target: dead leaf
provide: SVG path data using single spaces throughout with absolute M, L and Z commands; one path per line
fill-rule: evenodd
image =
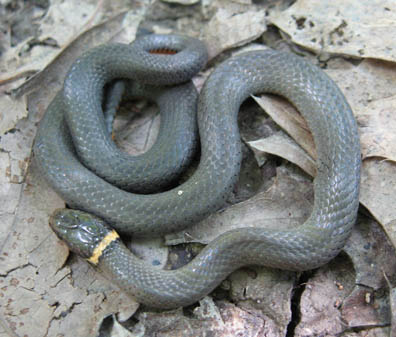
M 316 159 L 316 151 L 312 135 L 305 120 L 293 106 L 282 98 L 274 96 L 263 95 L 265 96 L 257 97 L 253 96 L 253 98 L 272 119 L 296 141 L 312 158 Z
M 278 132 L 278 133 L 272 136 L 262 139 L 255 141 L 248 142 L 248 144 L 252 149 L 258 157 L 263 153 L 267 153 L 279 156 L 298 166 L 311 176 L 316 176 L 316 165 L 314 161 L 300 146 L 295 143 L 292 139 L 282 132 Z
M 366 207 L 378 222 L 382 225 L 394 247 L 396 247 L 396 227 L 395 222 L 396 218 L 395 207 L 394 208 L 396 193 L 395 195 L 396 185 L 396 164 L 388 161 L 380 161 L 373 159 L 368 159 L 363 162 L 363 166 L 361 182 L 360 202 Z
M 113 319 L 113 326 L 111 332 L 111 336 L 109 337 L 134 337 L 134 335 L 127 329 L 123 326 L 114 318 Z
M 180 233 L 172 234 L 166 236 L 166 244 L 172 245 L 187 242 L 198 242 L 206 244 L 221 234 L 232 229 L 246 227 L 250 227 L 281 228 L 285 229 L 293 227 L 303 223 L 308 217 L 312 209 L 312 198 L 313 196 L 312 185 L 310 181 L 299 176 L 290 176 L 286 169 L 278 167 L 276 180 L 270 189 L 260 193 L 244 202 L 231 206 L 220 212 L 216 213 L 185 231 Z
M 37 31 L 41 34 L 35 38 L 44 41 L 49 38 L 53 39 L 60 46 L 71 40 L 73 36 L 77 34 L 87 21 L 87 17 L 90 17 L 95 11 L 95 5 L 88 2 L 84 2 L 73 0 L 65 2 L 58 0 L 53 0 L 43 20 L 35 20 L 34 24 L 39 26 Z M 29 40 L 24 40 L 14 47 L 8 48 L 2 58 L 3 62 L 0 67 L 7 69 L 7 78 L 14 77 L 19 73 L 34 71 L 38 71 L 48 64 L 53 57 L 58 53 L 57 49 L 46 44 L 37 44 L 32 48 L 28 47 Z M 25 53 L 21 56 L 21 49 L 30 49 L 29 53 Z M 0 81 L 4 81 L 3 77 Z
M 63 84 L 63 80 L 69 68 L 74 60 L 86 50 L 111 39 L 117 33 L 122 29 L 123 20 L 126 14 L 127 13 L 121 13 L 110 19 L 95 26 L 84 32 L 72 41 L 68 45 L 64 46 L 60 52 L 55 55 L 57 56 L 52 55 L 51 60 L 47 60 L 41 71 L 37 72 L 34 76 L 30 78 L 20 86 L 13 91 L 13 96 L 18 97 L 30 93 L 38 88 L 57 85 L 58 89 Z
M 370 157 L 380 157 L 394 161 L 396 161 L 396 119 L 393 112 L 396 110 L 396 96 L 390 97 L 370 102 L 365 109 L 360 111 L 356 117 L 359 125 L 361 144 L 363 159 Z
M 160 117 L 158 113 L 158 109 L 152 105 L 141 105 L 136 108 L 140 111 L 134 112 L 128 111 L 124 108 L 121 108 L 121 112 L 117 114 L 117 118 L 114 123 L 114 140 L 120 148 L 132 155 L 139 155 L 150 149 L 156 140 L 160 124 Z M 140 113 L 144 110 L 144 114 Z
M 201 0 L 201 11 L 205 19 L 211 19 L 216 13 L 219 9 L 223 9 L 227 11 L 231 12 L 235 14 L 240 13 L 244 13 L 244 12 L 256 9 L 261 9 L 251 5 L 253 0 Z
M 371 102 L 388 98 L 396 95 L 396 65 L 395 63 L 378 60 L 366 59 L 355 66 L 350 62 L 340 59 L 329 60 L 326 72 L 337 84 L 346 97 L 354 113 L 358 115 L 367 108 Z
M 360 285 L 357 285 L 350 295 L 345 300 L 342 307 L 342 318 L 346 323 L 349 328 L 354 328 L 373 327 L 390 325 L 390 310 L 389 306 L 388 295 L 381 292 L 376 292 Z
M 294 42 L 316 53 L 332 53 L 352 56 L 362 58 L 376 58 L 391 61 L 396 61 L 396 46 L 394 40 L 394 32 L 396 28 L 396 3 L 391 0 L 361 1 L 346 2 L 342 0 L 322 1 L 298 0 L 290 7 L 283 11 L 275 11 L 270 14 L 270 21 L 289 35 Z
M 128 246 L 133 253 L 137 256 L 141 258 L 145 261 L 150 265 L 162 269 L 166 265 L 168 258 L 168 248 L 164 246 L 162 238 L 150 238 L 148 239 L 137 239 L 133 240 Z
M 14 126 L 12 131 L 2 135 L 0 141 L 2 174 L 0 180 L 0 199 L 1 203 L 0 218 L 2 220 L 0 268 L 0 284 L 4 285 L 0 290 L 0 297 L 10 305 L 0 307 L 0 324 L 4 324 L 19 335 L 40 336 L 54 336 L 60 333 L 68 334 L 70 326 L 74 326 L 73 335 L 78 336 L 96 335 L 103 318 L 118 311 L 124 318 L 131 315 L 137 308 L 138 304 L 118 290 L 114 291 L 107 280 L 91 274 L 90 284 L 79 288 L 79 275 L 83 278 L 87 273 L 73 273 L 72 279 L 70 265 L 73 269 L 79 262 L 63 267 L 68 255 L 68 249 L 56 237 L 48 226 L 48 216 L 56 208 L 63 207 L 64 203 L 37 174 L 32 165 L 26 178 L 26 172 L 29 162 L 32 144 L 38 121 L 49 102 L 59 88 L 53 82 L 61 83 L 63 74 L 67 69 L 64 64 L 70 64 L 81 51 L 81 44 L 88 48 L 90 43 L 104 42 L 103 38 L 113 37 L 122 27 L 123 14 L 97 26 L 84 33 L 67 48 L 67 53 L 62 54 L 46 69 L 20 89 L 22 93 L 40 87 L 40 92 L 36 95 L 30 95 L 28 100 L 29 110 L 29 118 L 13 120 Z M 3 129 L 8 130 L 11 124 L 2 124 Z M 21 110 L 26 111 L 25 106 L 19 106 Z M 80 263 L 90 268 L 85 261 Z M 92 283 L 95 278 L 99 280 Z
M 295 285 L 297 281 L 297 274 L 293 272 L 282 271 L 275 269 L 260 267 L 250 267 L 236 271 L 230 275 L 224 283 L 230 283 L 230 296 L 234 304 L 248 312 L 254 312 L 265 321 L 266 329 L 266 333 L 271 336 L 286 336 L 287 328 L 292 318 L 291 306 L 291 302 Z
M 26 98 L 14 99 L 7 95 L 0 95 L 0 134 L 2 135 L 14 128 L 18 120 L 27 117 L 28 112 L 26 108 Z
M 258 316 L 256 312 L 247 312 L 230 303 L 224 302 L 220 302 L 215 305 L 212 300 L 208 298 L 204 298 L 200 303 L 200 307 L 196 308 L 192 313 L 192 317 L 182 316 L 179 310 L 169 311 L 160 313 L 150 312 L 139 313 L 137 317 L 139 322 L 133 327 L 132 332 L 135 335 L 160 336 L 185 337 L 208 336 L 224 337 L 244 335 L 251 337 L 259 337 L 264 333 L 270 337 L 271 326 L 268 326 L 262 317 Z
M 381 226 L 375 220 L 361 216 L 358 220 L 352 233 L 344 248 L 345 253 L 348 255 L 353 263 L 355 274 L 355 283 L 366 287 L 376 291 L 382 288 L 386 283 L 386 275 L 393 275 L 396 268 L 396 254 L 391 242 L 384 232 Z
M 340 334 L 346 329 L 341 319 L 341 313 L 339 308 L 343 301 L 353 288 L 355 280 L 353 270 L 353 266 L 341 256 L 325 266 L 321 268 L 305 283 L 299 286 L 305 287 L 300 300 L 300 311 L 301 319 L 294 332 L 294 336 L 334 336 Z
M 386 325 L 390 323 L 390 309 L 388 303 L 388 294 L 381 289 L 385 286 L 386 274 L 393 275 L 396 267 L 396 257 L 395 252 L 378 224 L 373 220 L 361 216 L 358 221 L 343 251 L 351 258 L 350 262 L 343 253 L 329 264 L 321 268 L 309 279 L 301 298 L 300 310 L 301 320 L 295 331 L 295 336 L 320 335 L 336 335 L 344 333 L 347 328 L 345 322 L 349 328 L 359 328 L 373 326 Z
M 225 9 L 219 8 L 215 16 L 214 15 L 204 30 L 203 38 L 207 43 L 208 50 L 210 59 L 214 57 L 223 51 L 234 47 L 243 45 L 257 38 L 266 30 L 265 19 L 265 10 L 254 11 L 250 11 L 242 13 L 237 13 Z

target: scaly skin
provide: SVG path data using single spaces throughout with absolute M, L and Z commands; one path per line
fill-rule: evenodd
M 237 115 L 240 105 L 249 95 L 257 93 L 274 93 L 285 97 L 294 104 L 306 120 L 313 134 L 318 155 L 316 177 L 314 181 L 315 200 L 312 213 L 308 220 L 298 228 L 286 231 L 246 228 L 231 231 L 222 235 L 206 247 L 191 263 L 175 271 L 161 271 L 145 265 L 125 248 L 119 240 L 110 243 L 99 258 L 99 267 L 124 289 L 135 295 L 139 301 L 153 307 L 170 308 L 190 304 L 207 294 L 232 271 L 245 264 L 256 264 L 291 270 L 308 270 L 324 264 L 337 255 L 348 237 L 357 216 L 360 176 L 360 148 L 356 123 L 350 108 L 343 95 L 335 84 L 324 72 L 297 56 L 272 50 L 244 53 L 225 61 L 215 69 L 206 82 L 199 98 L 198 111 L 198 122 L 201 144 L 201 159 L 198 169 L 187 182 L 172 190 L 160 194 L 140 195 L 125 192 L 107 183 L 80 164 L 74 152 L 70 136 L 64 126 L 60 106 L 77 111 L 87 120 L 81 102 L 96 106 L 90 93 L 92 86 L 87 84 L 74 86 L 74 82 L 84 76 L 84 81 L 89 81 L 77 66 L 72 67 L 63 90 L 51 105 L 40 126 L 35 147 L 35 155 L 41 170 L 55 190 L 73 207 L 93 213 L 107 222 L 115 229 L 137 235 L 159 234 L 182 229 L 221 207 L 236 182 L 241 162 L 241 148 L 237 123 Z M 119 59 L 120 55 L 113 56 L 111 46 L 101 48 L 100 57 Z M 89 145 L 89 155 L 101 157 L 102 150 Z M 51 221 L 57 234 L 67 241 L 69 235 L 60 235 L 58 230 L 63 222 Z M 93 77 L 103 76 L 101 83 L 110 79 L 100 72 Z M 80 130 L 89 130 L 90 126 L 79 125 Z M 89 139 L 81 141 L 85 144 L 95 141 Z M 80 138 L 87 132 L 76 132 Z M 74 97 L 80 97 L 80 103 L 76 103 Z

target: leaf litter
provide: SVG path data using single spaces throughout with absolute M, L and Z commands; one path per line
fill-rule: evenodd
M 395 43 L 388 35 L 394 29 L 393 4 L 388 1 L 353 1 L 347 5 L 356 10 L 348 10 L 339 0 L 328 4 L 299 0 L 290 6 L 290 2 L 272 1 L 268 5 L 246 1 L 192 1 L 179 5 L 156 1 L 140 1 L 135 6 L 123 3 L 58 1 L 53 0 L 47 9 L 36 9 L 31 19 L 39 28 L 12 45 L 12 28 L 7 37 L 0 60 L 1 76 L 0 115 L 1 145 L 0 216 L 3 225 L 0 234 L 0 333 L 6 335 L 53 336 L 60 335 L 87 336 L 106 331 L 107 317 L 111 317 L 107 336 L 203 336 L 209 332 L 214 336 L 305 336 L 309 335 L 390 336 L 395 327 L 395 257 L 396 235 L 395 196 L 394 111 L 396 92 Z M 361 194 L 361 215 L 354 231 L 342 254 L 329 264 L 311 273 L 298 274 L 258 267 L 245 268 L 234 273 L 210 296 L 190 308 L 161 313 L 147 311 L 112 285 L 84 261 L 68 254 L 67 249 L 48 228 L 48 214 L 65 203 L 39 178 L 34 164 L 30 165 L 31 148 L 37 125 L 49 102 L 59 88 L 68 66 L 85 49 L 108 40 L 127 42 L 132 41 L 140 22 L 153 31 L 182 32 L 205 39 L 214 61 L 230 48 L 259 44 L 269 25 L 275 25 L 279 31 L 277 44 L 284 44 L 323 67 L 344 92 L 357 118 L 361 138 L 363 164 Z M 228 207 L 183 232 L 166 236 L 165 242 L 170 245 L 192 242 L 205 244 L 229 229 L 245 226 L 279 227 L 288 228 L 302 223 L 311 213 L 313 196 L 310 176 L 315 174 L 314 162 L 315 154 L 312 139 L 300 115 L 285 100 L 264 96 L 255 99 L 275 122 L 268 122 L 265 114 L 259 116 L 241 136 L 246 144 L 244 166 L 250 167 L 243 174 Z M 138 116 L 117 120 L 117 144 L 136 155 L 150 147 L 155 138 L 160 118 L 153 111 L 137 104 Z M 167 248 L 155 241 L 152 248 L 139 252 L 149 263 L 157 260 L 162 267 L 166 262 Z M 250 114 L 252 109 L 244 104 L 240 115 Z M 331 23 L 322 14 L 336 11 Z M 194 81 L 201 84 L 208 71 Z M 24 82 L 24 76 L 33 72 L 37 74 Z M 373 38 L 366 30 L 371 29 L 378 38 Z M 231 204 L 253 194 L 249 200 Z M 364 15 L 363 11 L 370 11 L 376 15 Z M 275 156 L 293 163 L 275 160 Z M 308 50 L 320 55 L 317 59 Z

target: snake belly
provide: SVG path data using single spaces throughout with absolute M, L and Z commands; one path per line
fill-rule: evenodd
M 318 155 L 317 164 L 317 175 L 314 180 L 314 205 L 312 213 L 305 223 L 295 229 L 283 230 L 271 230 L 260 228 L 242 228 L 224 233 L 212 242 L 186 266 L 172 271 L 159 270 L 145 264 L 135 256 L 114 236 L 101 251 L 97 264 L 103 270 L 124 290 L 134 295 L 138 301 L 153 307 L 170 308 L 191 304 L 209 293 L 232 271 L 244 265 L 252 264 L 297 271 L 315 268 L 326 263 L 339 253 L 350 233 L 357 216 L 361 165 L 359 140 L 356 122 L 345 98 L 335 83 L 319 68 L 292 54 L 272 50 L 246 52 L 226 60 L 215 69 L 207 80 L 199 96 L 197 116 L 201 147 L 200 164 L 189 180 L 176 188 L 157 194 L 144 195 L 127 192 L 110 184 L 80 163 L 74 141 L 74 133 L 82 138 L 83 132 L 68 131 L 77 126 L 72 123 L 66 128 L 63 124 L 64 118 L 60 111 L 70 109 L 85 114 L 82 103 L 94 106 L 97 114 L 103 114 L 94 98 L 89 80 L 93 76 L 96 82 L 101 75 L 99 87 L 112 78 L 102 72 L 85 75 L 77 65 L 71 68 L 63 90 L 50 106 L 39 128 L 34 150 L 38 166 L 53 188 L 74 208 L 88 212 L 95 215 L 72 211 L 58 212 L 51 218 L 51 224 L 58 236 L 67 242 L 71 249 L 86 257 L 90 257 L 94 246 L 112 231 L 106 224 L 119 231 L 145 236 L 179 230 L 205 217 L 222 206 L 237 180 L 241 162 L 241 145 L 237 122 L 238 110 L 243 101 L 254 93 L 274 93 L 287 98 L 300 112 L 306 120 L 313 135 Z M 100 51 L 101 57 L 124 60 L 123 55 L 107 55 L 113 48 L 104 46 Z M 72 79 L 77 80 L 84 76 L 84 85 L 74 85 Z M 84 242 L 90 242 L 89 251 L 84 253 Z M 140 62 L 144 62 L 145 54 L 139 53 Z M 102 149 L 92 150 L 101 156 Z M 65 117 L 68 122 L 73 118 Z

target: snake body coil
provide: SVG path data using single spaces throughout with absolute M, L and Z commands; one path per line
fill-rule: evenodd
M 356 123 L 350 108 L 343 95 L 333 81 L 319 69 L 297 56 L 272 50 L 248 52 L 229 59 L 216 68 L 204 85 L 198 101 L 198 124 L 201 146 L 201 158 L 199 166 L 191 178 L 179 187 L 162 193 L 146 195 L 130 193 L 108 183 L 108 173 L 95 168 L 95 174 L 86 168 L 92 165 L 91 158 L 103 158 L 103 148 L 97 147 L 97 139 L 92 136 L 98 132 L 99 143 L 105 148 L 112 148 L 100 104 L 105 83 L 115 78 L 137 76 L 139 80 L 159 80 L 162 84 L 179 82 L 184 82 L 187 58 L 183 53 L 186 40 L 194 58 L 202 63 L 192 71 L 197 71 L 206 58 L 198 41 L 172 36 L 152 36 L 137 41 L 132 46 L 110 45 L 100 47 L 81 57 L 72 67 L 65 81 L 64 88 L 51 104 L 40 125 L 34 148 L 38 166 L 53 188 L 73 207 L 97 215 L 93 216 L 77 211 L 57 211 L 49 221 L 57 234 L 66 241 L 71 249 L 88 258 L 98 253 L 98 266 L 109 274 L 122 288 L 136 296 L 139 301 L 153 307 L 168 308 L 187 305 L 194 302 L 214 289 L 231 272 L 245 264 L 256 264 L 291 270 L 304 270 L 318 267 L 336 256 L 345 243 L 356 219 L 358 204 L 360 173 L 360 148 Z M 188 265 L 173 271 L 163 271 L 148 266 L 128 251 L 104 221 L 119 231 L 143 235 L 160 234 L 181 229 L 205 217 L 222 206 L 237 180 L 241 161 L 241 147 L 237 121 L 237 113 L 242 102 L 254 93 L 274 93 L 285 97 L 292 102 L 305 118 L 313 134 L 318 155 L 316 177 L 314 181 L 315 200 L 312 213 L 307 221 L 299 227 L 291 230 L 268 230 L 260 228 L 243 228 L 225 233 L 212 242 Z M 176 56 L 183 67 L 180 77 L 159 72 L 153 75 L 150 71 L 157 69 L 164 63 L 167 71 Z M 174 50 L 176 55 L 151 55 L 150 50 Z M 116 164 L 124 159 L 117 159 L 111 165 L 133 168 L 128 164 Z M 117 185 L 133 189 L 133 184 L 125 181 Z M 105 239 L 106 243 L 99 252 L 95 247 Z M 171 140 L 162 139 L 162 146 L 166 147 Z M 130 60 L 132 53 L 139 59 Z M 85 165 L 81 164 L 78 157 L 83 158 Z

